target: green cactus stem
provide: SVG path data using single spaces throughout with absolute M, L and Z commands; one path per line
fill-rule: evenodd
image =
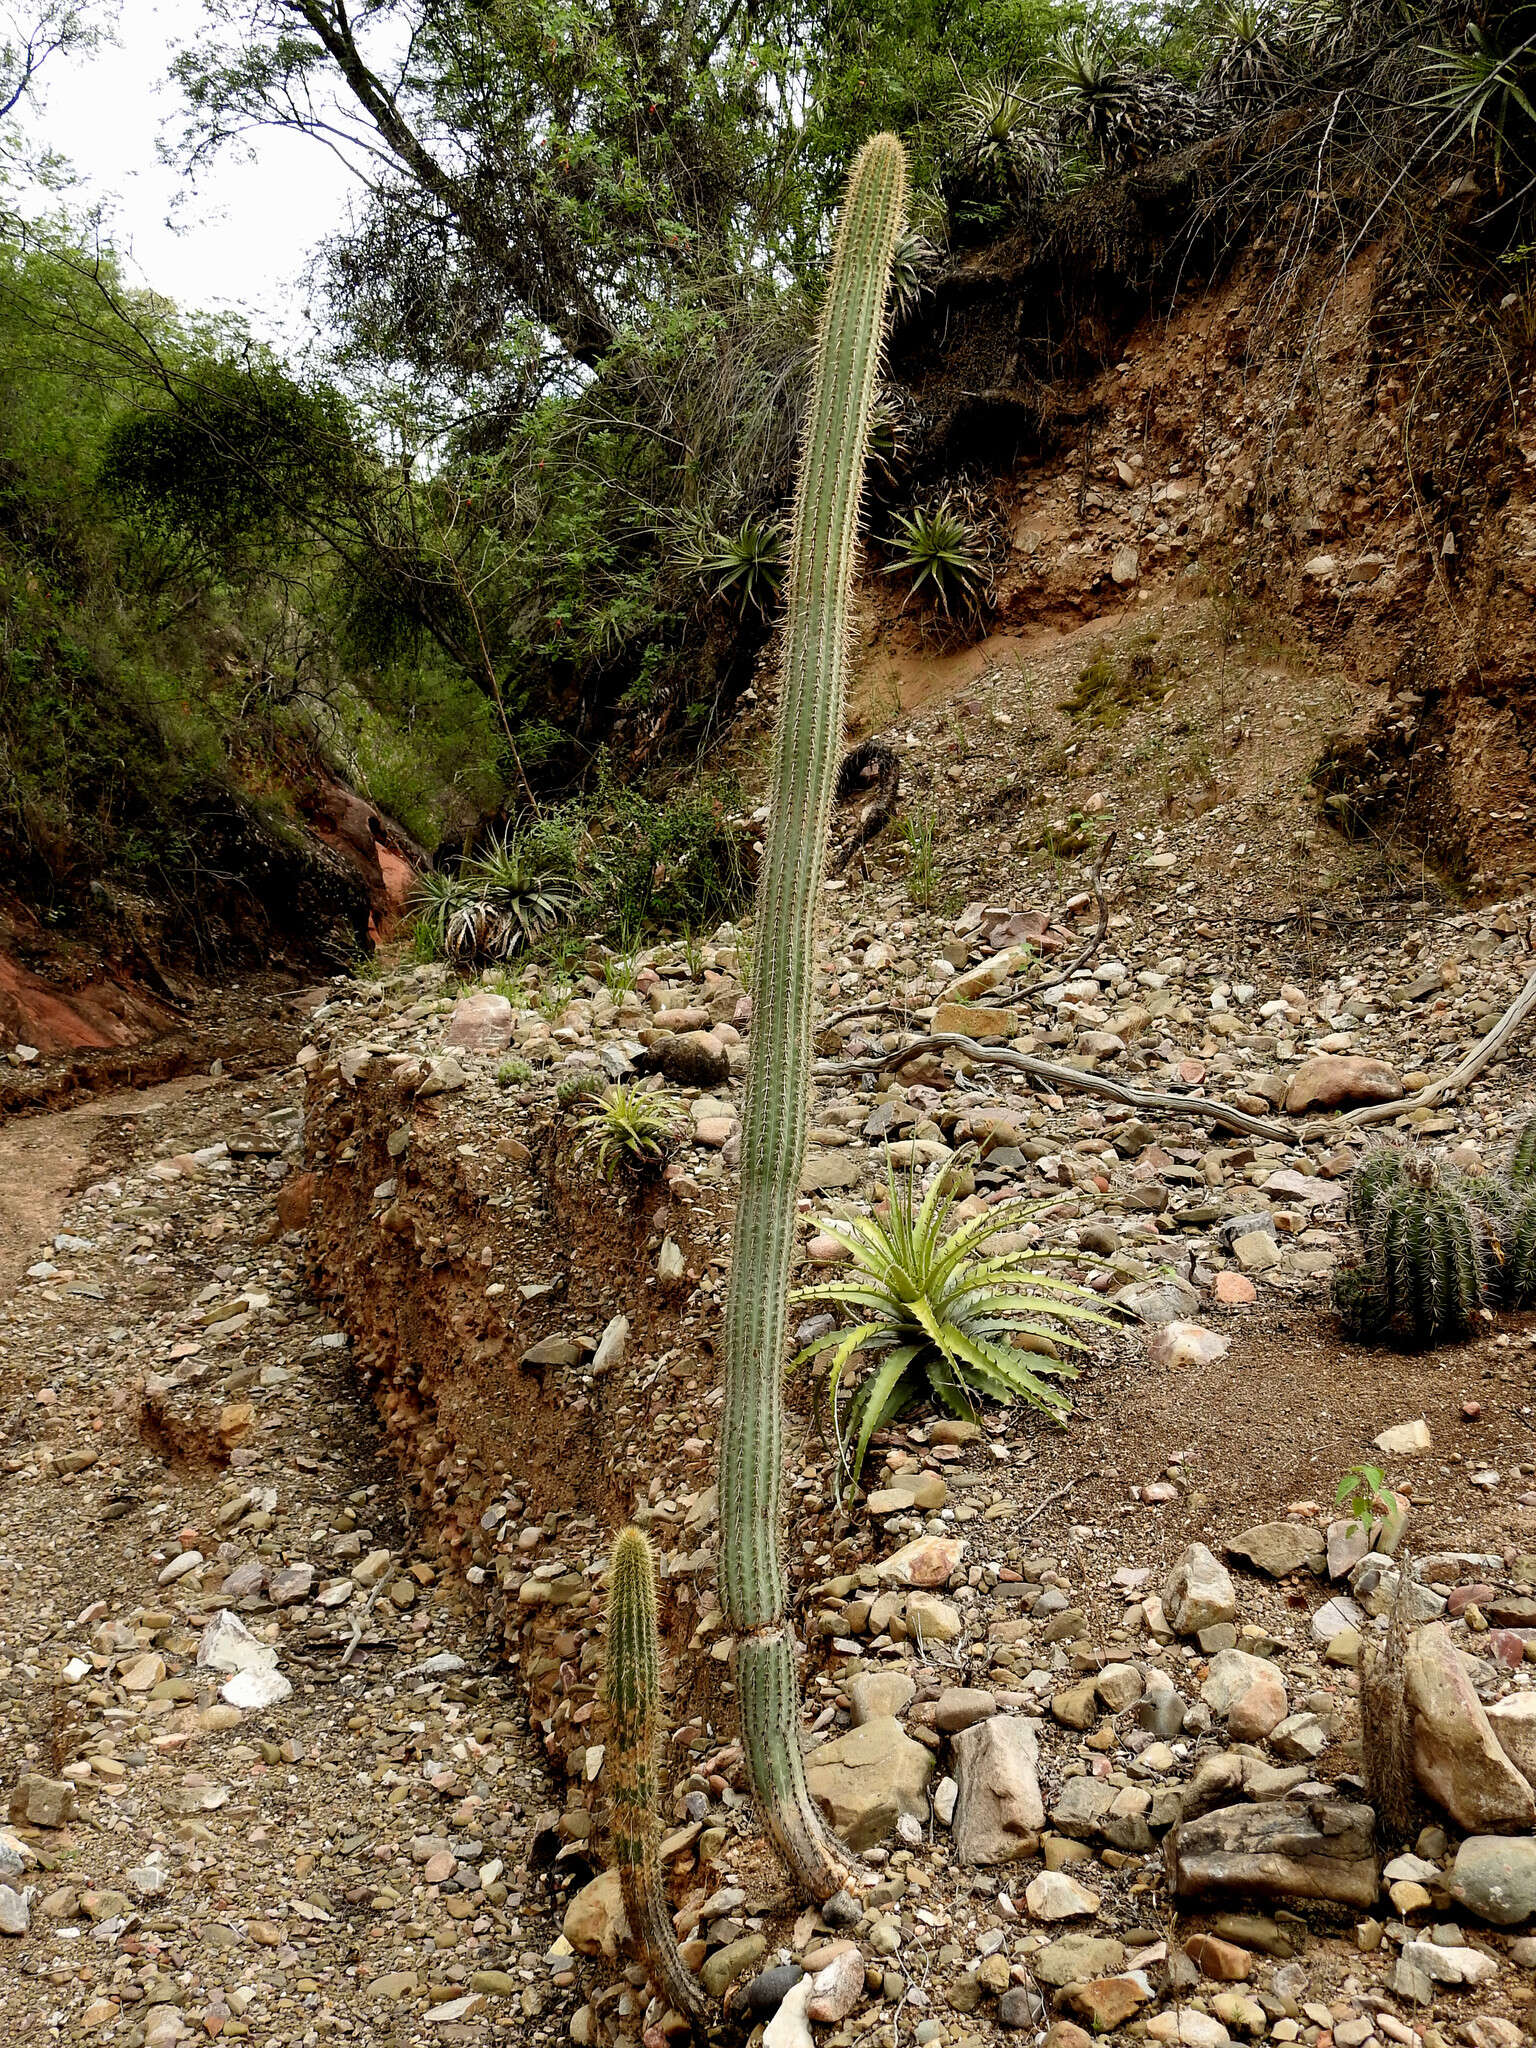
M 1531 1118 L 1523 1125 L 1516 1138 L 1509 1167 L 1508 1178 L 1511 1186 L 1522 1193 L 1536 1185 L 1536 1118 Z
M 768 840 L 757 907 L 750 1064 L 741 1149 L 741 1185 L 726 1313 L 726 1393 L 720 1460 L 720 1574 L 723 1611 L 739 1638 L 736 1671 L 745 1759 L 762 1817 L 786 1862 L 811 1895 L 823 1900 L 847 1882 L 850 1865 L 808 1795 L 800 1748 L 798 1697 L 780 1551 L 783 1445 L 782 1377 L 792 1252 L 812 1066 L 815 918 L 842 739 L 846 654 L 869 421 L 886 329 L 891 257 L 903 222 L 906 158 L 897 137 L 879 134 L 864 145 L 850 175 L 824 307 L 794 505 Z
M 706 2030 L 711 2009 L 701 1987 L 680 1956 L 662 1879 L 659 1855 L 661 1828 L 659 1805 L 660 1662 L 655 1565 L 650 1543 L 641 1530 L 627 1526 L 616 1538 L 612 1552 L 604 1668 L 604 1698 L 608 1711 L 607 1757 L 613 1843 L 627 1920 L 637 1945 L 661 1993 L 699 2037 Z
M 1364 1339 L 1396 1333 L 1417 1344 L 1428 1344 L 1464 1333 L 1494 1290 L 1489 1275 L 1496 1261 L 1496 1231 L 1476 1192 L 1460 1182 L 1443 1178 L 1431 1160 L 1389 1152 L 1359 1169 L 1366 1182 L 1353 1191 L 1352 1211 L 1360 1239 L 1360 1260 L 1337 1275 L 1334 1302 L 1348 1330 Z

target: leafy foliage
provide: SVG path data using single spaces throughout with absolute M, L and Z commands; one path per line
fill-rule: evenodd
M 712 534 L 700 552 L 699 569 L 713 593 L 761 613 L 768 611 L 778 599 L 787 565 L 786 536 L 781 522 L 750 515 L 731 531 Z
M 841 1312 L 845 1326 L 814 1338 L 790 1366 L 829 1356 L 828 1389 L 843 1488 L 857 1484 L 873 1433 L 928 1398 L 955 1416 L 973 1418 L 982 1397 L 1009 1405 L 1018 1398 L 1060 1422 L 1071 1405 L 1057 1381 L 1076 1375 L 1062 1351 L 1080 1348 L 1077 1327 L 1109 1322 L 1096 1305 L 1099 1297 L 1053 1272 L 1050 1250 L 987 1252 L 988 1241 L 1023 1222 L 1038 1205 L 1008 1201 L 946 1230 L 955 1199 L 949 1176 L 937 1173 L 919 1203 L 913 1178 L 888 1168 L 889 1204 L 886 1217 L 818 1218 L 818 1227 L 842 1246 L 854 1266 L 854 1278 L 823 1280 L 795 1291 L 795 1302 L 826 1304 Z M 868 1364 L 843 1418 L 838 1406 L 842 1375 L 855 1360 Z
M 607 1089 L 598 1105 L 579 1119 L 580 1147 L 591 1158 L 604 1179 L 610 1181 L 622 1170 L 637 1172 L 657 1169 L 665 1162 L 679 1134 L 682 1112 L 681 1100 L 663 1091 L 649 1089 L 637 1083 L 618 1083 Z

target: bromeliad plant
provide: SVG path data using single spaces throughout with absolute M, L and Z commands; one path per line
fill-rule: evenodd
M 455 873 L 428 871 L 416 877 L 409 904 L 429 932 L 441 956 L 461 965 L 508 960 L 570 916 L 581 901 L 582 891 L 574 877 L 547 864 L 533 840 L 511 833 L 492 839 L 482 854 L 465 860 Z
M 946 495 L 931 505 L 896 516 L 885 573 L 907 578 L 910 596 L 931 597 L 947 618 L 957 610 L 975 609 L 983 600 L 989 580 L 981 539 L 975 527 Z
M 919 1204 L 913 1175 L 894 1174 L 887 1163 L 888 1215 L 818 1219 L 818 1227 L 842 1246 L 855 1267 L 854 1277 L 826 1279 L 796 1291 L 794 1301 L 832 1305 L 850 1322 L 811 1341 L 790 1367 L 830 1355 L 827 1389 L 838 1455 L 840 1494 L 858 1483 L 872 1434 L 928 1399 L 960 1418 L 973 1419 L 983 1397 L 1007 1406 L 1020 1399 L 1059 1423 L 1071 1405 L 1059 1382 L 1076 1376 L 1076 1367 L 1062 1353 L 1082 1348 L 1075 1326 L 1108 1323 L 1093 1292 L 1060 1276 L 1048 1247 L 988 1252 L 988 1241 L 1016 1227 L 1040 1206 L 1024 1201 L 1004 1202 L 947 1229 L 955 1200 L 950 1172 L 938 1173 Z M 847 1368 L 858 1361 L 866 1366 L 844 1418 L 839 1415 L 840 1382 Z
M 660 1167 L 667 1159 L 680 1130 L 681 1102 L 673 1095 L 631 1083 L 618 1083 L 605 1090 L 594 1107 L 579 1119 L 579 1148 L 591 1157 L 605 1181 L 612 1181 L 621 1168 L 642 1173 Z

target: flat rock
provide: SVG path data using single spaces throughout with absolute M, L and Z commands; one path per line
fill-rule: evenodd
M 1452 1897 L 1481 1918 L 1497 1926 L 1516 1926 L 1536 1917 L 1536 1838 L 1522 1837 L 1473 1835 L 1461 1842 L 1445 1882 Z
M 1316 1562 L 1322 1564 L 1325 1554 L 1325 1541 L 1313 1526 L 1286 1521 L 1271 1521 L 1254 1526 L 1230 1540 L 1226 1546 L 1227 1552 L 1269 1576 L 1280 1578 Z
M 1354 1907 L 1372 1906 L 1379 1892 L 1373 1836 L 1374 1816 L 1369 1807 L 1339 1800 L 1295 1797 L 1281 1802 L 1224 1807 L 1179 1823 L 1166 1838 L 1165 1855 L 1174 1894 L 1186 1898 L 1233 1891 L 1256 1897 L 1326 1901 Z
M 834 1828 L 852 1850 L 864 1850 L 884 1842 L 894 1831 L 903 1814 L 925 1824 L 928 1815 L 927 1788 L 936 1764 L 932 1752 L 906 1735 L 892 1716 L 877 1716 L 812 1752 L 806 1759 L 807 1779 L 813 1796 L 827 1812 Z
M 1394 1069 L 1383 1061 L 1359 1055 L 1322 1054 L 1304 1062 L 1292 1075 L 1287 1087 L 1284 1108 L 1292 1114 L 1401 1100 L 1405 1092 L 1402 1081 Z
M 994 1716 L 975 1723 L 955 1736 L 953 1744 L 957 1793 L 953 1824 L 954 1850 L 963 1865 L 986 1866 L 1005 1863 L 1036 1852 L 1045 1816 L 1038 1776 L 1038 1745 L 1034 1723 L 1017 1716 Z
M 870 1673 L 862 1673 L 849 1680 L 846 1687 L 853 1726 L 860 1726 L 878 1717 L 899 1717 L 911 1703 L 915 1695 L 915 1682 L 906 1670 L 895 1669 Z
M 1536 1820 L 1536 1794 L 1500 1746 L 1476 1692 L 1466 1663 L 1441 1622 L 1416 1630 L 1405 1654 L 1405 1691 L 1413 1716 L 1415 1774 L 1424 1790 L 1463 1829 L 1474 1835 L 1530 1828 Z
M 1030 1966 L 1038 1982 L 1054 1989 L 1120 1973 L 1125 1961 L 1125 1950 L 1121 1942 L 1112 1937 L 1080 1932 L 1063 1936 L 1030 1955 Z
M 1431 1434 L 1426 1421 L 1422 1417 L 1414 1420 L 1386 1428 L 1375 1437 L 1374 1446 L 1386 1456 L 1395 1457 L 1422 1455 L 1428 1453 L 1433 1447 Z
M 1497 1976 L 1499 1967 L 1495 1959 L 1469 1946 L 1445 1945 L 1429 1940 L 1410 1940 L 1403 1945 L 1402 1960 L 1412 1968 L 1419 1970 L 1433 1982 L 1455 1987 L 1471 1987 L 1487 1982 Z
M 1088 1917 L 1098 1913 L 1100 1897 L 1063 1872 L 1042 1870 L 1025 1889 L 1025 1902 L 1032 1919 L 1048 1923 L 1066 1919 Z
M 946 1585 L 963 1560 L 966 1546 L 963 1539 L 925 1536 L 908 1543 L 890 1556 L 879 1562 L 876 1568 L 880 1585 L 931 1588 Z
M 1125 2025 L 1143 2005 L 1158 1996 L 1149 1978 L 1142 1970 L 1132 1971 L 1095 1979 L 1067 1988 L 1058 2000 L 1061 2009 L 1086 2023 L 1093 2035 L 1109 2033 Z

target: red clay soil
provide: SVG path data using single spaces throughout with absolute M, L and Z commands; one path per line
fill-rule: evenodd
M 10 956 L 0 952 L 0 1044 L 26 1044 L 49 1056 L 142 1044 L 166 1032 L 177 1019 L 170 1007 L 142 991 L 106 978 L 92 979 L 67 992 L 50 986 Z

